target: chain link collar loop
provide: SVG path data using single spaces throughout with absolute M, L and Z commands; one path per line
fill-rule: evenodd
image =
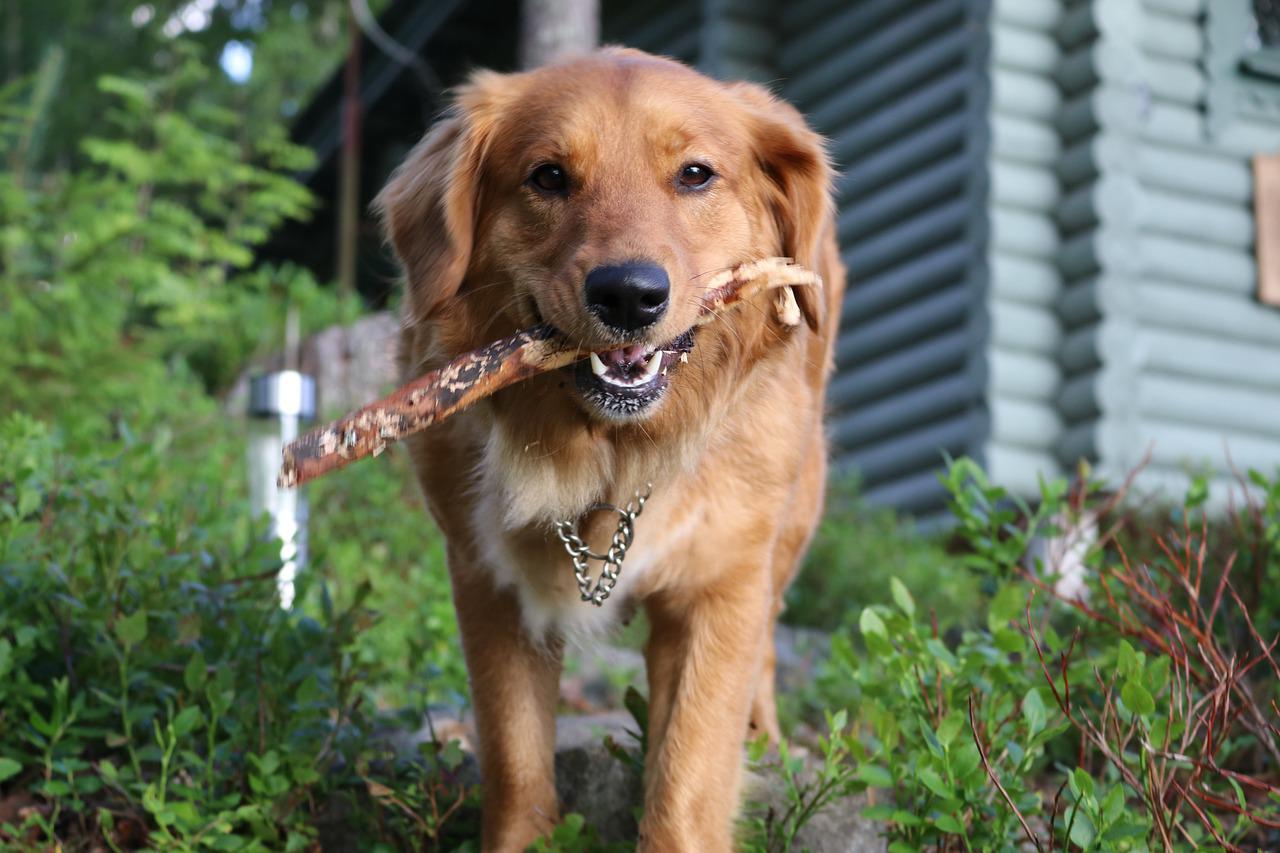
M 637 490 L 635 499 L 624 508 L 606 503 L 594 503 L 583 515 L 596 511 L 607 510 L 619 515 L 618 525 L 613 535 L 609 549 L 603 554 L 592 551 L 579 534 L 579 520 L 555 522 L 555 530 L 572 561 L 574 573 L 582 600 L 601 607 L 609 597 L 618 580 L 624 558 L 634 539 L 635 523 L 651 493 L 652 484 L 647 484 L 643 492 Z M 589 574 L 590 559 L 603 563 L 599 577 L 594 582 Z

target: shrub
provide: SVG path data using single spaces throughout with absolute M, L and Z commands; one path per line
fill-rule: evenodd
M 851 703 L 855 737 L 846 747 L 857 765 L 844 790 L 873 789 L 868 815 L 886 821 L 892 849 L 1013 849 L 1028 843 L 1037 849 L 1134 850 L 1211 845 L 1232 849 L 1272 846 L 1280 823 L 1280 762 L 1277 758 L 1280 679 L 1273 648 L 1233 583 L 1233 563 L 1209 564 L 1211 532 L 1246 531 L 1256 565 L 1274 565 L 1275 482 L 1255 473 L 1250 476 L 1265 497 L 1215 529 L 1201 511 L 1200 489 L 1194 486 L 1177 524 L 1154 531 L 1125 519 L 1119 496 L 1104 500 L 1099 484 L 1083 483 L 1069 493 L 1065 483 L 1047 485 L 1034 514 L 988 482 L 976 465 L 960 459 L 948 474 L 958 532 L 967 549 L 966 564 L 990 582 L 985 625 L 964 631 L 957 643 L 946 642 L 899 581 L 887 585 L 894 604 L 865 607 L 859 621 L 860 650 L 849 637 L 837 636 L 824 682 L 837 688 L 826 695 Z M 1096 575 L 1086 600 L 1056 601 L 1048 580 L 1021 567 L 1030 535 L 1054 532 L 1050 519 L 1077 517 L 1084 510 L 1097 510 L 1115 524 L 1090 559 Z M 1150 559 L 1135 563 L 1129 535 L 1154 541 Z
M 948 628 L 952 621 L 962 622 L 973 613 L 979 597 L 978 578 L 958 567 L 955 560 L 946 553 L 940 534 L 920 530 L 888 509 L 872 507 L 860 497 L 858 480 L 844 477 L 830 484 L 825 514 L 795 582 L 787 592 L 783 619 L 790 624 L 833 630 L 849 624 L 850 614 L 856 615 L 866 605 L 888 603 L 888 578 L 897 576 L 909 589 L 916 590 L 922 611 L 937 613 Z
M 10 408 L 57 417 L 66 433 L 101 435 L 117 420 L 152 422 L 193 405 L 200 387 L 184 380 L 195 375 L 210 391 L 224 387 L 254 351 L 279 339 L 286 305 L 301 306 L 307 325 L 330 322 L 353 307 L 322 293 L 306 273 L 292 268 L 252 268 L 254 250 L 282 220 L 304 216 L 312 206 L 309 191 L 282 172 L 307 166 L 312 154 L 288 142 L 281 127 L 263 127 L 252 141 L 237 138 L 237 116 L 198 97 L 209 72 L 191 50 L 174 48 L 167 76 L 157 80 L 104 77 L 101 120 L 80 144 L 90 165 L 77 172 L 34 172 L 31 164 L 43 113 L 57 96 L 57 62 L 50 61 L 36 77 L 0 90 L 0 115 L 16 117 L 0 124 L 0 151 L 11 168 L 0 172 L 0 334 L 0 396 Z
M 465 687 L 437 536 L 420 510 L 408 510 L 403 459 L 356 468 L 315 496 L 311 567 L 300 580 L 298 609 L 281 611 L 274 592 L 280 554 L 246 504 L 243 431 L 208 392 L 225 382 L 253 349 L 277 338 L 286 301 L 295 304 L 307 326 L 330 322 L 350 310 L 297 271 L 249 268 L 253 248 L 281 218 L 306 212 L 307 191 L 280 172 L 304 162 L 279 129 L 243 144 L 229 116 L 195 97 L 206 71 L 179 48 L 181 61 L 164 81 L 106 79 L 102 136 L 83 143 L 92 165 L 77 173 L 36 174 L 26 166 L 43 105 L 57 92 L 50 70 L 0 93 L 0 149 L 13 168 L 0 174 L 0 395 L 10 410 L 0 422 L 0 847 L 294 849 L 341 830 L 365 843 L 437 848 L 474 835 L 475 792 L 461 783 L 458 744 L 424 743 L 413 756 L 396 755 L 380 732 L 395 724 L 387 703 L 406 704 L 415 729 L 429 702 L 459 697 Z
M 232 471 L 241 467 L 238 441 L 206 431 L 199 454 L 183 455 L 181 464 L 145 440 L 112 447 L 101 454 L 69 456 L 55 431 L 18 415 L 0 425 L 0 519 L 0 777 L 0 796 L 30 796 L 27 825 L 0 827 L 0 838 L 146 837 L 152 846 L 233 848 L 251 841 L 281 847 L 310 843 L 330 802 L 341 796 L 363 804 L 362 821 L 371 822 L 390 791 L 433 792 L 458 763 L 455 753 L 438 763 L 439 774 L 395 759 L 374 735 L 387 722 L 379 711 L 380 693 L 405 695 L 418 672 L 401 672 L 399 660 L 383 656 L 379 617 L 367 607 L 376 587 L 366 582 L 343 592 L 344 604 L 336 605 L 322 579 L 328 564 L 302 578 L 300 596 L 315 602 L 310 614 L 282 612 L 274 595 L 280 552 L 248 514 Z M 416 644 L 430 645 L 433 660 L 451 674 L 432 683 L 437 695 L 455 696 L 463 687 L 458 655 L 450 650 L 452 624 L 435 629 L 417 622 Z M 404 557 L 402 536 L 389 560 Z M 359 541 L 379 548 L 376 532 Z M 376 477 L 360 493 L 384 486 Z M 318 552 L 333 551 L 321 535 Z

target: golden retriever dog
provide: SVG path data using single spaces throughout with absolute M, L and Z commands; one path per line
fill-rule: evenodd
M 411 440 L 410 453 L 430 511 L 447 537 L 447 558 L 474 706 L 483 789 L 483 849 L 521 850 L 559 820 L 553 765 L 561 654 L 565 639 L 598 636 L 642 606 L 651 632 L 645 650 L 650 708 L 641 850 L 731 850 L 743 774 L 744 740 L 755 731 L 778 737 L 773 691 L 773 628 L 787 587 L 820 515 L 827 464 L 822 416 L 844 279 L 835 241 L 830 168 L 822 141 L 795 110 L 755 85 L 719 83 L 671 60 L 628 49 L 611 48 L 521 74 L 477 73 L 455 93 L 453 106 L 398 168 L 376 203 L 407 280 L 401 353 L 406 379 L 516 330 L 547 322 L 594 356 L 517 385 Z M 787 321 L 774 292 L 694 330 L 706 278 L 737 263 L 772 256 L 789 256 L 823 276 L 824 288 L 796 288 L 800 314 Z M 555 523 L 576 520 L 583 540 L 603 552 L 620 522 L 617 513 L 591 508 L 600 501 L 623 507 L 653 484 L 612 596 L 600 606 L 584 601 Z

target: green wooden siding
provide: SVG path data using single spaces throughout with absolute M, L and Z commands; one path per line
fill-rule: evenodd
M 1225 487 L 1230 466 L 1272 468 L 1280 464 L 1280 312 L 1257 304 L 1249 155 L 1280 146 L 1280 124 L 1256 120 L 1212 127 L 1206 71 L 1207 45 L 1201 0 L 1078 0 L 1068 3 L 1057 33 L 1064 54 L 1056 76 L 1066 96 L 1057 120 L 1064 147 L 1059 169 L 1064 194 L 1056 210 L 1063 239 L 1058 261 L 1066 284 L 1059 308 L 1065 331 L 1060 357 L 1065 376 L 1057 404 L 1067 425 L 1058 455 L 1065 465 L 1082 456 L 1095 460 L 1108 474 L 1119 475 L 1151 452 L 1145 485 L 1177 487 L 1186 481 L 1186 470 L 1211 468 Z
M 1058 359 L 1063 334 L 1056 308 L 1063 284 L 1056 263 L 1061 241 L 1053 215 L 1062 195 L 1055 170 L 1062 146 L 1054 123 L 1063 99 L 1053 76 L 1062 56 L 1054 33 L 1062 11 L 1058 0 L 995 0 L 991 19 L 992 49 L 990 68 L 993 95 L 990 112 L 993 142 L 990 156 L 992 233 L 989 247 L 991 286 L 987 297 L 992 323 L 985 351 L 988 365 L 986 395 L 991 414 L 991 430 L 984 457 L 993 480 L 1022 494 L 1036 494 L 1038 476 L 1061 474 L 1056 452 L 1064 427 L 1055 403 L 1062 377 Z

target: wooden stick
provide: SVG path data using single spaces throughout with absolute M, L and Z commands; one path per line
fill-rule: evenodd
M 424 429 L 513 384 L 586 358 L 591 353 L 566 341 L 553 328 L 541 324 L 462 355 L 412 381 L 383 398 L 356 411 L 339 420 L 305 434 L 285 447 L 278 485 L 283 488 L 298 486 L 364 457 L 380 455 L 390 443 Z M 798 286 L 822 286 L 819 276 L 780 257 L 744 263 L 708 279 L 697 324 L 707 324 L 737 305 L 771 288 Z

